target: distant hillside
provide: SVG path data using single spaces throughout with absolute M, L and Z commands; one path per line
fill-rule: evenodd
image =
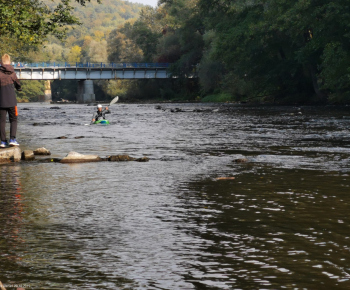
M 109 37 L 109 33 L 117 28 L 122 26 L 128 21 L 134 21 L 138 18 L 142 8 L 146 6 L 139 4 L 135 4 L 128 1 L 116 0 L 101 0 L 102 4 L 98 4 L 96 0 L 91 0 L 91 3 L 86 2 L 86 6 L 82 6 L 72 0 L 72 4 L 75 9 L 73 15 L 78 18 L 82 25 L 77 25 L 70 29 L 64 42 L 61 41 L 54 37 L 49 35 L 43 46 L 40 47 L 36 50 L 28 52 L 27 58 L 27 62 L 67 62 L 71 63 L 80 62 L 108 62 L 107 41 Z M 76 81 L 54 81 L 52 84 L 53 95 L 66 99 L 74 100 L 77 86 Z M 24 93 L 18 97 L 24 101 L 37 100 L 37 96 L 43 94 L 43 84 L 39 82 L 31 82 L 22 82 Z M 95 89 L 99 99 L 107 98 L 100 85 L 96 85 Z M 56 7 L 60 0 L 40 0 L 52 8 Z
M 125 23 L 125 21 L 138 18 L 140 10 L 145 6 L 141 4 L 132 3 L 128 1 L 116 0 L 102 0 L 102 4 L 98 4 L 95 0 L 90 1 L 92 2 L 87 2 L 85 8 L 76 3 L 72 3 L 75 8 L 74 15 L 79 19 L 82 24 L 78 29 L 79 31 L 80 37 L 84 35 L 93 35 L 93 31 L 101 31 L 107 34 L 112 30 Z M 54 7 L 59 1 L 57 0 L 43 0 L 44 3 L 50 7 Z M 76 35 L 77 33 L 72 32 Z

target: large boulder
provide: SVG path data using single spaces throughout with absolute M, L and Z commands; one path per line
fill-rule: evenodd
M 17 162 L 21 160 L 21 151 L 19 147 L 10 147 L 12 148 L 8 148 L 0 149 L 0 162 Z
M 34 150 L 34 155 L 51 155 L 51 152 L 47 149 L 43 147 L 41 148 L 37 148 L 39 149 Z
M 99 162 L 104 160 L 97 155 L 86 155 L 75 152 L 71 152 L 67 154 L 67 156 L 63 158 L 60 162 L 63 163 L 76 163 L 93 162 Z
M 22 153 L 22 157 L 21 159 L 25 161 L 31 161 L 35 160 L 35 156 L 33 151 L 29 150 L 24 150 Z

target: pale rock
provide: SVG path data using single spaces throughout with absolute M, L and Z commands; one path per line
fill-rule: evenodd
M 24 150 L 22 153 L 22 157 L 21 159 L 25 161 L 30 161 L 35 160 L 35 156 L 33 151 L 29 150 Z
M 34 150 L 34 155 L 51 155 L 51 152 L 47 149 L 43 147 L 41 148 L 37 148 L 39 149 Z
M 86 155 L 75 152 L 69 152 L 66 157 L 65 157 L 59 162 L 64 163 L 78 163 L 91 162 L 95 162 L 104 161 L 97 155 Z
M 0 151 L 0 162 L 11 162 L 9 161 L 17 162 L 21 160 L 21 151 L 19 147 L 12 147 L 8 148 L 1 148 Z

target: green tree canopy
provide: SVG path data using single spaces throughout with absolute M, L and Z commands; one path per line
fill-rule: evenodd
M 31 45 L 37 45 L 42 43 L 50 33 L 60 39 L 63 39 L 67 31 L 67 25 L 78 24 L 79 20 L 72 15 L 73 7 L 71 4 L 72 1 L 78 2 L 82 5 L 85 5 L 86 1 L 84 0 L 60 0 L 58 4 L 51 8 L 43 2 L 39 0 L 0 0 L 0 32 L 2 39 L 1 51 L 10 50 L 13 52 L 18 52 L 26 46 Z M 95 1 L 100 2 L 100 0 Z

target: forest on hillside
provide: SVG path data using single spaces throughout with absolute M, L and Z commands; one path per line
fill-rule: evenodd
M 100 0 L 101 4 L 93 0 L 86 3 L 86 7 L 81 7 L 82 0 L 72 1 L 72 13 L 83 24 L 68 30 L 63 43 L 57 37 L 49 36 L 43 46 L 22 55 L 22 59 L 35 61 L 62 60 L 68 61 L 113 62 L 171 62 L 171 72 L 176 78 L 166 80 L 110 81 L 95 82 L 97 99 L 107 99 L 117 95 L 128 101 L 153 100 L 157 101 L 186 100 L 248 102 L 284 104 L 341 104 L 350 102 L 350 53 L 348 49 L 350 38 L 350 0 L 336 0 L 309 1 L 245 0 L 160 0 L 157 7 L 137 5 L 118 0 Z M 73 82 L 55 82 L 53 87 L 60 97 L 74 99 L 76 87 Z M 45 0 L 50 6 L 53 1 Z M 66 28 L 72 26 L 66 21 Z

